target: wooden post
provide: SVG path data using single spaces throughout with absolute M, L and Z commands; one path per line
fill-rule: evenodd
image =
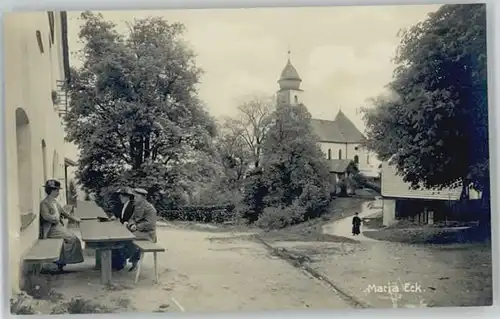
M 111 282 L 112 263 L 111 262 L 111 251 L 110 249 L 106 249 L 101 251 L 101 284 L 110 284 Z
M 144 258 L 144 254 L 145 253 L 141 252 L 139 261 L 138 262 L 136 275 L 135 280 L 135 284 L 137 284 L 138 283 L 141 269 L 142 262 Z
M 160 282 L 158 280 L 158 276 L 157 259 L 157 252 L 154 252 L 153 255 L 154 259 L 154 263 L 155 279 L 155 283 L 156 283 Z
M 100 270 L 101 268 L 101 251 L 98 249 L 96 249 L 95 252 L 95 268 L 96 270 Z

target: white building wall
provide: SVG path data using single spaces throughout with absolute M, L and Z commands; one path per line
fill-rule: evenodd
M 38 207 L 43 195 L 44 173 L 42 154 L 42 140 L 46 145 L 46 175 L 60 180 L 64 186 L 64 164 L 65 148 L 63 127 L 56 108 L 52 102 L 52 92 L 56 87 L 56 80 L 64 80 L 62 53 L 60 14 L 55 12 L 54 44 L 49 45 L 49 19 L 46 11 L 25 13 L 10 13 L 5 15 L 4 23 L 5 85 L 5 121 L 7 157 L 7 204 L 9 235 L 9 257 L 10 286 L 12 291 L 18 291 L 20 284 L 21 258 L 38 238 Z M 16 137 L 16 113 L 21 116 L 27 116 L 29 122 L 21 134 Z M 37 218 L 25 229 L 21 231 L 21 215 L 32 212 Z M 25 139 L 24 151 L 18 153 L 17 142 L 22 142 L 23 133 L 30 138 Z M 36 30 L 40 31 L 44 53 L 40 51 L 36 34 Z M 62 191 L 61 202 L 65 202 L 65 195 Z M 57 160 L 54 164 L 54 154 Z
M 396 202 L 395 200 L 387 199 L 383 199 L 382 201 L 383 221 L 383 226 L 390 226 L 396 223 Z
M 364 173 L 370 177 L 377 177 L 379 172 L 378 166 L 382 163 L 376 158 L 376 155 L 364 148 L 360 144 L 350 143 L 347 144 L 344 143 L 320 142 L 320 147 L 324 154 L 327 159 L 329 150 L 331 150 L 331 159 L 347 159 L 354 160 L 357 155 L 359 162 L 358 167 L 361 172 Z M 339 158 L 339 150 L 341 153 L 342 158 Z
M 381 188 L 382 196 L 387 197 L 399 198 L 418 199 L 441 200 L 458 200 L 460 197 L 461 189 L 460 187 L 452 189 L 437 190 L 421 188 L 421 189 L 415 190 L 411 188 L 409 183 L 404 182 L 402 176 L 397 175 L 396 168 L 385 161 L 382 165 L 382 171 Z

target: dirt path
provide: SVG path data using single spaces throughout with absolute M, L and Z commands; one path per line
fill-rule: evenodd
M 352 216 L 351 216 L 327 224 L 323 226 L 322 230 L 325 234 L 338 236 L 347 237 L 360 241 L 367 242 L 373 242 L 377 240 L 366 237 L 362 234 L 363 232 L 363 226 L 361 226 L 361 232 L 359 235 L 355 236 L 352 235 Z M 361 205 L 361 210 L 359 216 L 361 219 L 370 217 L 379 213 L 380 209 L 372 209 L 369 205 L 373 202 L 366 202 Z
M 433 246 L 427 245 L 413 245 L 373 240 L 362 235 L 352 237 L 351 228 L 352 216 L 328 224 L 323 227 L 323 233 L 350 238 L 360 241 L 356 244 L 346 243 L 341 245 L 323 244 L 324 247 L 307 247 L 300 243 L 287 243 L 286 248 L 291 252 L 308 255 L 311 260 L 310 264 L 312 268 L 328 277 L 347 293 L 375 307 L 387 308 L 394 307 L 461 306 L 482 306 L 492 304 L 492 279 L 491 248 L 490 244 Z M 369 203 L 364 203 L 360 215 L 361 219 L 377 214 L 377 209 L 370 209 Z M 387 289 L 395 292 L 374 290 Z
M 99 272 L 91 270 L 94 258 L 89 257 L 84 264 L 67 268 L 75 272 L 52 277 L 52 284 L 54 288 L 68 298 L 81 297 L 105 304 L 117 311 L 163 312 L 170 311 L 200 312 L 231 311 L 292 310 L 312 308 L 320 309 L 329 308 L 346 308 L 351 306 L 328 287 L 277 257 L 271 256 L 265 246 L 253 240 L 249 234 L 241 233 L 235 234 L 206 232 L 166 227 L 158 228 L 159 244 L 165 247 L 168 251 L 158 256 L 160 280 L 159 285 L 153 285 L 153 256 L 146 256 L 141 278 L 137 286 L 133 284 L 133 274 L 125 271 L 113 273 L 114 287 L 104 289 L 99 283 Z

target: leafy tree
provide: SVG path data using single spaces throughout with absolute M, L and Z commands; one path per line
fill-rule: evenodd
M 76 203 L 77 199 L 77 189 L 74 180 L 70 180 L 68 187 L 68 198 L 71 203 Z
M 477 189 L 483 191 L 483 198 L 489 203 L 490 191 L 489 180 L 488 113 L 486 47 L 486 6 L 482 4 L 469 4 L 465 5 L 443 5 L 437 12 L 430 14 L 426 20 L 403 32 L 401 42 L 395 58 L 397 65 L 392 81 L 388 86 L 390 94 L 373 99 L 374 108 L 366 110 L 365 117 L 370 148 L 378 153 L 384 161 L 391 158 L 404 180 L 411 183 L 413 187 L 440 188 L 463 185 L 463 194 L 467 193 L 466 188 L 470 183 Z
M 68 140 L 74 142 L 80 150 L 80 160 L 77 176 L 85 190 L 98 196 L 110 193 L 114 186 L 125 184 L 144 187 L 149 191 L 153 199 L 158 201 L 166 196 L 174 200 L 180 198 L 189 187 L 189 181 L 196 179 L 190 169 L 199 153 L 209 151 L 210 139 L 215 135 L 215 124 L 203 107 L 197 96 L 196 86 L 202 71 L 195 65 L 194 54 L 182 39 L 184 28 L 181 24 L 168 22 L 156 17 L 136 20 L 128 24 L 128 34 L 118 34 L 113 23 L 104 20 L 101 15 L 85 12 L 81 16 L 84 22 L 78 35 L 85 45 L 80 54 L 83 64 L 81 68 L 73 69 L 69 88 L 70 106 L 66 119 L 68 123 Z
M 215 147 L 217 156 L 217 160 L 220 164 L 223 170 L 224 178 L 232 184 L 243 179 L 249 168 L 252 158 L 252 154 L 245 140 L 241 135 L 238 129 L 232 126 L 232 120 L 228 119 L 220 126 L 219 135 L 215 142 Z
M 325 159 L 317 143 L 317 138 L 313 132 L 310 123 L 311 116 L 304 105 L 294 106 L 289 105 L 280 107 L 275 112 L 273 125 L 268 132 L 263 148 L 262 171 L 262 182 L 266 185 L 267 193 L 264 198 L 264 202 L 267 207 L 282 207 L 299 206 L 304 209 L 303 220 L 320 215 L 325 212 L 330 203 L 332 190 L 331 176 Z M 299 222 L 299 219 L 292 222 Z
M 255 200 L 247 198 L 255 192 L 244 190 L 245 186 L 254 181 L 254 169 L 259 168 L 262 157 L 262 146 L 272 122 L 274 106 L 272 98 L 254 96 L 238 106 L 238 114 L 234 117 L 227 117 L 220 123 L 217 137 L 214 142 L 213 163 L 220 169 L 212 174 L 212 178 L 199 193 L 195 201 L 201 204 L 209 204 L 220 205 L 230 203 L 236 205 L 242 196 L 248 199 L 249 203 Z M 243 214 L 253 220 L 247 212 Z
M 259 167 L 262 155 L 262 149 L 268 131 L 273 123 L 273 113 L 275 109 L 275 97 L 259 97 L 255 96 L 238 106 L 238 113 L 237 117 L 227 119 L 224 125 L 226 131 L 230 132 L 230 136 L 242 142 L 250 154 L 254 168 Z

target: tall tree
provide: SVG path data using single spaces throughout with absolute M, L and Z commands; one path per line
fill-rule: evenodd
M 262 173 L 261 178 L 267 187 L 268 192 L 264 200 L 267 206 L 284 207 L 295 205 L 305 208 L 305 219 L 323 214 L 330 203 L 332 190 L 331 177 L 326 160 L 318 145 L 318 138 L 313 132 L 310 121 L 311 117 L 305 106 L 301 105 L 296 106 L 288 105 L 277 108 L 274 116 L 275 120 L 267 135 L 263 148 Z
M 263 97 L 255 96 L 238 106 L 238 113 L 236 117 L 227 119 L 224 125 L 226 131 L 230 131 L 232 136 L 242 140 L 246 145 L 251 155 L 252 163 L 254 168 L 259 167 L 262 155 L 262 148 L 268 131 L 273 123 L 273 113 L 275 109 L 275 97 Z
M 203 108 L 195 89 L 202 71 L 195 65 L 194 54 L 182 39 L 184 28 L 181 24 L 168 22 L 160 18 L 148 18 L 134 21 L 128 24 L 128 34 L 118 34 L 113 23 L 104 20 L 102 15 L 86 12 L 81 15 L 83 22 L 79 34 L 84 46 L 80 54 L 83 64 L 80 68 L 72 70 L 72 80 L 69 87 L 70 105 L 66 118 L 68 125 L 68 139 L 76 144 L 80 151 L 78 177 L 85 190 L 96 195 L 109 187 L 125 183 L 145 187 L 153 194 L 172 193 L 189 172 L 182 166 L 193 163 L 197 153 L 208 150 L 210 138 L 215 134 L 215 124 Z
M 392 82 L 388 86 L 391 95 L 374 99 L 374 108 L 366 110 L 365 117 L 370 148 L 377 152 L 385 160 L 391 158 L 404 180 L 411 183 L 413 187 L 441 188 L 462 185 L 464 195 L 469 184 L 482 191 L 486 204 L 490 199 L 488 124 L 487 74 L 486 51 L 486 4 L 467 4 L 465 5 L 444 5 L 424 21 L 403 32 L 401 42 L 395 58 L 397 65 Z

